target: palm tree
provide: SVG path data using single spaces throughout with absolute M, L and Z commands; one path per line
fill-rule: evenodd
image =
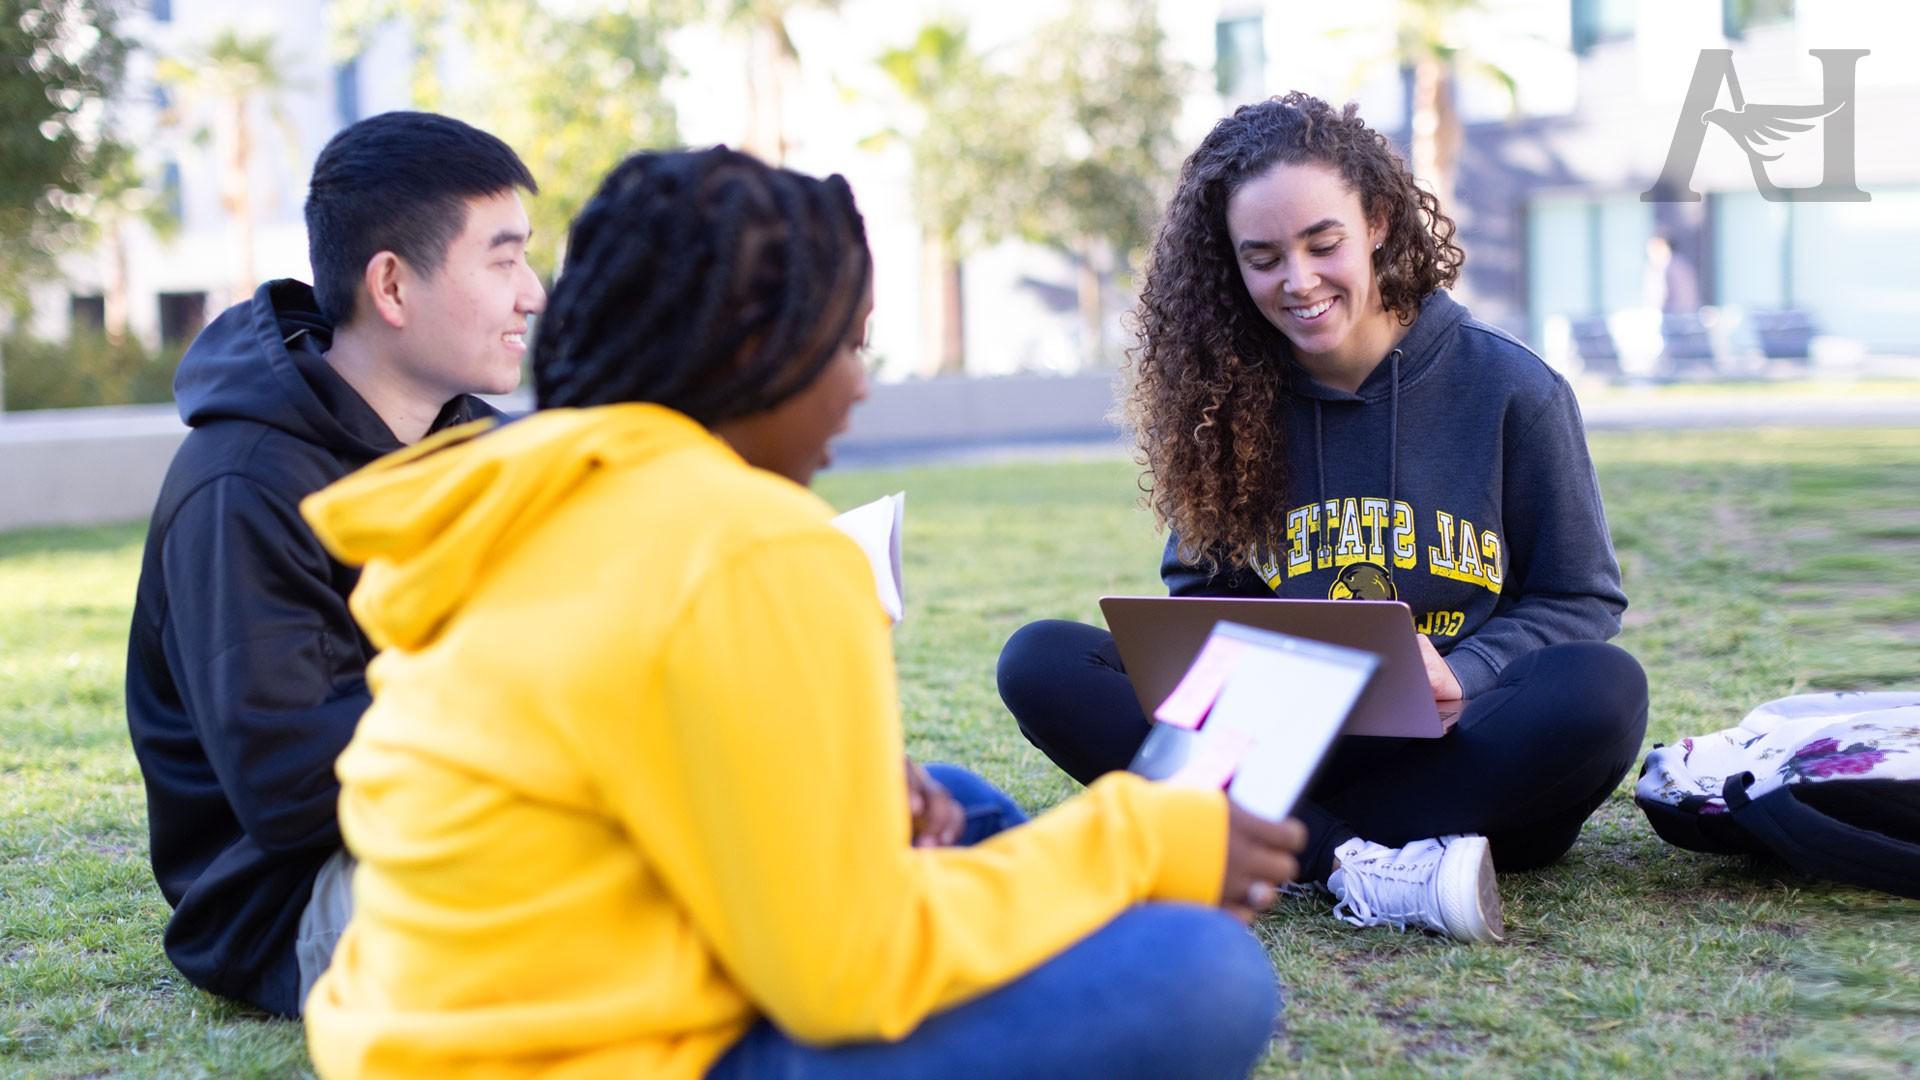
M 250 295 L 257 284 L 254 236 L 256 221 L 253 186 L 256 104 L 263 104 L 291 145 L 291 129 L 278 105 L 278 97 L 292 85 L 282 74 L 287 66 L 274 52 L 274 40 L 270 34 L 248 35 L 230 27 L 220 32 L 203 48 L 181 57 L 163 59 L 156 68 L 159 79 L 188 100 L 203 104 L 213 112 L 210 131 L 220 165 L 220 196 L 223 209 L 234 228 L 235 257 L 229 299 L 236 302 Z M 206 137 L 209 127 L 197 129 L 196 138 Z
M 789 146 L 784 115 L 784 86 L 797 69 L 800 57 L 786 26 L 788 15 L 811 6 L 837 12 L 840 0 L 714 0 L 722 23 L 744 30 L 747 41 L 747 62 L 748 116 L 742 148 L 775 166 L 784 163 Z
M 917 116 L 920 132 L 909 138 L 894 127 L 867 141 L 869 145 L 907 139 L 914 152 L 915 189 L 952 162 L 939 161 L 941 147 L 927 144 L 926 133 L 940 122 L 941 92 L 957 83 L 961 65 L 971 60 L 963 27 L 956 23 L 937 21 L 923 27 L 909 46 L 888 50 L 878 58 L 878 64 Z M 958 234 L 962 223 L 944 211 L 943 200 L 923 198 L 927 193 L 916 189 L 915 205 L 921 219 L 923 263 L 922 272 L 922 355 L 927 375 L 957 373 L 965 369 L 962 273 Z
M 1485 0 L 1397 0 L 1394 21 L 1394 45 L 1385 59 L 1412 75 L 1411 130 L 1411 166 L 1416 177 L 1424 181 L 1450 215 L 1458 212 L 1453 199 L 1464 132 L 1455 99 L 1455 87 L 1462 72 L 1482 74 L 1502 86 L 1510 104 L 1517 104 L 1517 84 L 1513 75 L 1459 43 L 1471 36 L 1475 17 L 1486 14 Z M 1370 64 L 1364 64 L 1356 77 L 1363 77 Z
M 131 151 L 118 143 L 100 159 L 98 184 L 76 211 L 99 236 L 105 272 L 102 284 L 105 336 L 116 346 L 125 340 L 129 311 L 129 281 L 126 230 L 129 225 L 142 224 L 162 240 L 170 239 L 178 228 L 178 221 L 160 194 L 147 184 Z

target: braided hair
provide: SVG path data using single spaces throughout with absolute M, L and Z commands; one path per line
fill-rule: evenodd
M 766 165 L 748 155 L 717 146 L 709 150 L 637 153 L 613 170 L 571 226 L 565 269 L 538 324 L 533 375 L 537 407 L 583 407 L 620 402 L 652 402 L 676 409 L 707 426 L 772 409 L 813 383 L 849 338 L 871 278 L 864 224 L 847 183 L 839 174 L 820 179 Z

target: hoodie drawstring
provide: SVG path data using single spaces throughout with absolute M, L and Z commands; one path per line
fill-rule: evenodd
M 1394 348 L 1388 356 L 1390 366 L 1388 482 L 1388 526 L 1393 525 L 1397 512 L 1397 455 L 1399 376 L 1402 349 Z M 1319 493 L 1319 514 L 1328 515 L 1328 479 L 1324 459 L 1323 408 L 1321 400 L 1317 398 L 1313 401 L 1315 429 L 1315 454 Z M 1322 541 L 1317 553 L 1317 560 L 1331 560 L 1332 551 L 1328 538 L 1336 524 L 1331 520 L 1325 520 L 1320 533 Z M 1387 552 L 1382 568 L 1391 586 L 1393 577 L 1392 554 Z
M 1321 515 L 1327 514 L 1327 476 L 1324 461 L 1322 403 L 1317 397 L 1314 401 L 1316 467 L 1319 490 L 1319 505 L 1316 512 Z M 1320 533 L 1322 540 L 1316 555 L 1316 562 L 1326 562 L 1331 560 L 1331 546 L 1328 540 L 1332 525 L 1331 521 L 1324 521 Z
M 1389 536 L 1393 535 L 1391 527 L 1397 514 L 1397 441 L 1398 427 L 1399 369 L 1402 352 L 1398 347 L 1390 352 L 1389 438 L 1389 453 L 1388 516 Z M 1397 587 L 1393 583 L 1393 556 L 1390 551 L 1384 554 L 1383 569 L 1393 594 L 1397 596 Z

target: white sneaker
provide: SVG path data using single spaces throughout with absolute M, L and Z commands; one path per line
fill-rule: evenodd
M 1355 838 L 1335 849 L 1339 865 L 1326 884 L 1338 899 L 1333 914 L 1354 926 L 1419 926 L 1465 942 L 1499 942 L 1504 934 L 1501 906 L 1487 839 L 1476 834 L 1419 840 L 1396 850 Z

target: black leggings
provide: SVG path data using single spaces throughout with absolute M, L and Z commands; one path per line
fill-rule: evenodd
M 1304 880 L 1323 881 L 1331 871 L 1334 849 L 1355 835 L 1392 847 L 1439 834 L 1476 833 L 1488 836 L 1496 865 L 1503 870 L 1529 869 L 1555 862 L 1571 848 L 1582 826 L 1637 760 L 1646 726 L 1648 697 L 1645 674 L 1633 656 L 1610 644 L 1583 642 L 1547 646 L 1508 665 L 1493 688 L 1473 699 L 1449 734 L 1436 740 L 1343 736 L 1296 813 L 1311 834 L 1302 862 Z M 1083 785 L 1109 771 L 1126 768 L 1149 729 L 1109 632 L 1079 623 L 1049 620 L 1021 627 L 1005 645 L 998 662 L 998 691 L 1028 740 Z

